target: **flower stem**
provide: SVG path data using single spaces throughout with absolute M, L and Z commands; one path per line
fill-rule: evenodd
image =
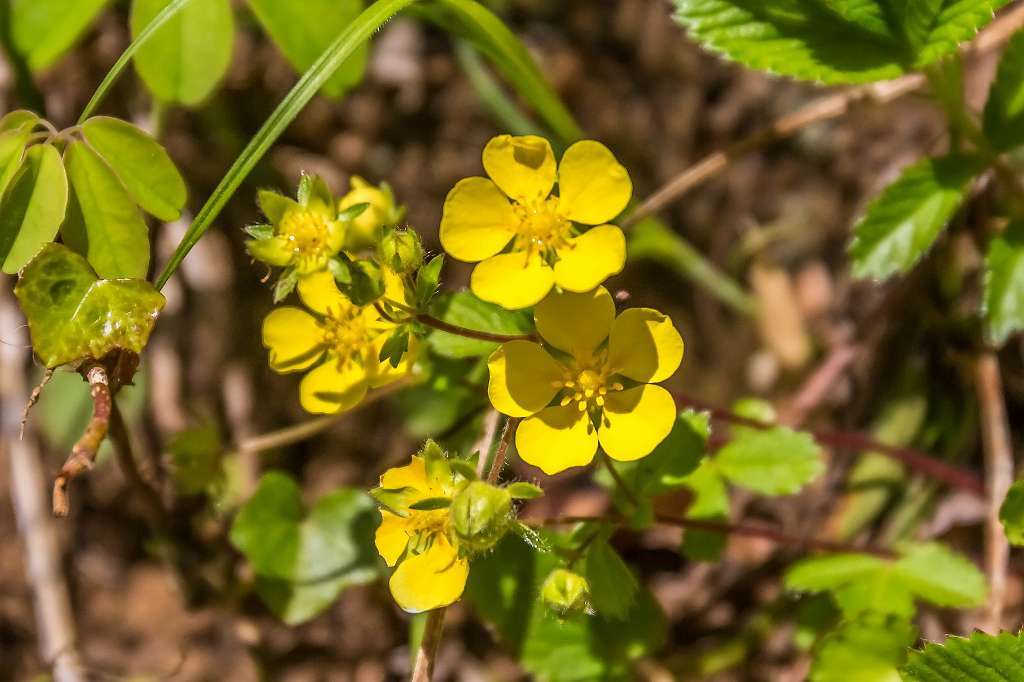
M 406 305 L 390 299 L 386 299 L 387 303 L 409 315 L 413 319 L 427 326 L 455 335 L 478 340 L 499 343 L 518 340 L 535 340 L 534 335 L 513 335 L 499 334 L 478 330 L 471 329 L 446 322 L 426 313 L 418 312 L 414 309 Z
M 504 465 L 508 449 L 520 420 L 519 418 L 509 417 L 506 421 L 498 447 L 488 473 L 487 482 L 493 485 L 497 483 Z
M 417 653 L 416 660 L 410 680 L 412 682 L 431 682 L 437 653 L 442 636 L 444 619 L 446 608 L 439 608 L 429 612 L 423 635 Z

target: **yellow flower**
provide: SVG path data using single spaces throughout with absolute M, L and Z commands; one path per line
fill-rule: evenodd
M 395 204 L 393 195 L 387 185 L 375 186 L 358 176 L 352 176 L 350 183 L 350 191 L 338 201 L 338 211 L 343 211 L 356 205 L 364 203 L 369 204 L 367 208 L 351 222 L 346 247 L 353 250 L 368 247 L 376 242 L 381 226 L 397 224 L 401 214 Z
M 246 240 L 246 248 L 253 257 L 272 266 L 295 268 L 299 275 L 308 275 L 325 269 L 329 260 L 341 250 L 345 240 L 345 226 L 337 217 L 333 199 L 322 180 L 305 175 L 303 181 L 307 186 L 307 190 L 300 193 L 300 201 L 296 201 L 275 192 L 264 190 L 259 193 L 259 203 L 273 230 L 272 235 L 262 238 Z
M 380 478 L 380 488 L 396 491 L 402 502 L 393 512 L 381 509 L 382 521 L 376 532 L 375 545 L 389 567 L 397 567 L 388 582 L 393 596 L 400 607 L 409 612 L 415 613 L 447 606 L 456 601 L 463 593 L 469 570 L 469 562 L 460 556 L 452 538 L 450 508 L 418 510 L 408 508 L 417 502 L 431 498 L 452 497 L 457 491 L 456 481 L 449 468 L 443 465 L 429 475 L 424 457 L 413 456 L 410 465 L 389 469 Z
M 447 252 L 460 261 L 481 262 L 472 273 L 471 288 L 479 298 L 513 309 L 528 307 L 540 302 L 555 284 L 566 291 L 587 292 L 624 268 L 625 242 L 621 229 L 604 223 L 619 214 L 627 205 L 633 189 L 627 173 L 606 147 L 595 141 L 580 141 L 568 148 L 557 168 L 550 144 L 540 136 L 502 136 L 491 139 L 483 153 L 483 165 L 490 178 L 474 177 L 461 180 L 446 197 L 440 229 L 440 241 Z M 574 224 L 599 225 L 580 235 Z M 552 195 L 557 176 L 558 196 Z
M 382 318 L 373 305 L 356 306 L 340 293 L 331 275 L 326 270 L 299 279 L 298 295 L 313 314 L 294 306 L 277 307 L 265 318 L 262 329 L 263 345 L 269 349 L 269 367 L 280 373 L 300 372 L 312 368 L 300 383 L 300 402 L 308 412 L 329 414 L 349 409 L 361 401 L 369 388 L 384 385 L 407 374 L 413 362 L 415 347 L 410 338 L 410 348 L 397 367 L 378 359 L 381 349 L 396 325 Z M 386 273 L 386 294 L 395 300 L 403 300 L 404 292 L 397 276 Z
M 669 378 L 679 366 L 683 355 L 683 340 L 669 318 L 656 310 L 644 308 L 627 309 L 616 318 L 613 300 L 607 290 L 601 287 L 586 293 L 553 293 L 536 307 L 534 315 L 537 331 L 552 352 L 534 341 L 512 341 L 504 344 L 489 357 L 489 399 L 496 409 L 509 416 L 525 418 L 518 427 L 515 443 L 522 459 L 550 474 L 590 463 L 599 444 L 610 457 L 622 461 L 636 460 L 650 453 L 671 431 L 676 412 L 673 397 L 657 383 Z

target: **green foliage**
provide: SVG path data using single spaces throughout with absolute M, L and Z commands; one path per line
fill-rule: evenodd
M 11 130 L 0 133 L 0 197 L 20 167 L 25 155 L 25 149 L 29 134 L 27 130 Z
M 982 311 L 985 321 L 986 335 L 993 344 L 1002 345 L 1014 333 L 1024 329 L 1024 221 L 1015 221 L 1000 235 L 990 239 L 985 260 L 984 294 Z
M 715 466 L 713 460 L 705 458 L 695 471 L 685 479 L 684 484 L 693 494 L 693 498 L 686 512 L 686 518 L 718 521 L 727 521 L 730 512 L 728 490 L 724 479 Z M 684 533 L 681 551 L 687 558 L 696 561 L 717 561 L 725 547 L 727 538 L 724 534 L 712 531 L 687 529 Z
M 224 486 L 227 476 L 223 461 L 224 445 L 220 430 L 214 420 L 207 420 L 197 426 L 176 433 L 167 443 L 167 449 L 171 456 L 171 469 L 178 488 L 184 494 L 216 493 Z
M 461 291 L 456 293 L 441 295 L 435 299 L 430 312 L 436 317 L 451 324 L 470 329 L 479 330 L 508 335 L 527 334 L 532 329 L 529 315 L 521 311 L 509 311 L 495 304 L 483 301 L 469 291 Z M 427 338 L 427 344 L 435 352 L 444 357 L 456 359 L 489 355 L 498 345 L 497 343 L 472 339 L 434 329 Z
M 814 660 L 809 679 L 813 682 L 900 682 L 898 668 L 906 660 L 907 649 L 916 640 L 917 634 L 913 625 L 901 618 L 876 614 L 866 614 L 858 619 L 842 623 L 837 629 L 823 638 L 816 648 Z
M 709 414 L 688 409 L 679 413 L 670 433 L 649 455 L 632 462 L 612 462 L 620 477 L 633 493 L 639 497 L 655 496 L 684 487 L 690 474 L 696 470 L 707 452 L 707 441 L 711 431 Z M 598 479 L 610 487 L 615 484 L 609 475 L 602 470 L 597 473 Z
M 984 162 L 974 157 L 948 156 L 937 159 L 926 159 L 907 169 L 899 180 L 890 185 L 869 207 L 866 216 L 856 225 L 854 237 L 849 249 L 855 276 L 882 279 L 908 271 L 928 251 L 961 204 L 972 179 L 984 168 Z
M 596 611 L 607 618 L 616 619 L 624 619 L 636 600 L 639 585 L 637 580 L 630 569 L 619 555 L 610 545 L 602 531 L 602 535 L 592 542 L 586 553 L 584 573 L 590 589 L 590 601 Z
M 164 305 L 164 299 L 147 281 L 126 279 L 99 281 L 85 259 L 61 245 L 48 244 L 23 272 L 14 292 L 28 321 L 34 352 L 48 368 L 88 358 L 100 358 L 119 347 L 139 354 L 145 346 L 157 315 Z
M 927 643 L 921 651 L 912 651 L 908 661 L 901 671 L 904 682 L 975 682 L 980 681 L 1007 682 L 1024 682 L 1024 636 L 1004 632 L 995 636 L 975 631 L 969 638 L 950 637 L 943 643 Z
M 479 615 L 493 626 L 502 645 L 517 658 L 526 670 L 537 679 L 552 682 L 578 682 L 609 679 L 628 679 L 628 662 L 653 652 L 661 646 L 666 634 L 665 615 L 645 587 L 638 588 L 635 602 L 622 619 L 609 619 L 599 613 L 595 616 L 579 615 L 564 619 L 557 618 L 539 597 L 543 581 L 559 564 L 553 554 L 537 553 L 517 537 L 509 535 L 493 552 L 474 561 L 467 586 L 467 597 Z M 558 541 L 560 537 L 546 534 L 547 541 Z
M 993 11 L 1008 0 L 916 0 L 912 2 L 891 2 L 884 0 L 793 0 L 783 3 L 770 3 L 759 0 L 675 0 L 678 20 L 687 26 L 691 36 L 708 48 L 749 67 L 791 77 L 827 83 L 858 83 L 892 78 L 910 69 L 926 66 L 955 50 L 959 43 L 972 37 L 977 30 L 991 20 Z
M 51 65 L 69 49 L 107 5 L 110 0 L 11 0 L 10 10 L 11 16 L 11 38 L 14 46 L 25 58 L 30 68 L 35 71 L 44 69 Z
M 740 433 L 717 453 L 713 461 L 719 472 L 733 484 L 767 495 L 792 495 L 820 475 L 824 469 L 820 448 L 809 434 L 794 431 L 785 427 L 775 427 L 767 430 L 750 430 Z
M 10 274 L 18 272 L 38 253 L 43 246 L 53 240 L 64 217 L 68 199 L 67 179 L 58 151 L 51 144 L 33 146 L 25 153 L 24 160 L 10 181 L 0 200 L 0 260 L 3 272 Z
M 158 142 L 136 127 L 124 121 L 109 117 L 95 117 L 82 124 L 82 134 L 88 144 L 114 172 L 134 202 L 142 209 L 162 221 L 172 221 L 178 219 L 187 197 L 185 183 L 166 151 Z
M 234 21 L 230 0 L 190 0 L 187 4 L 161 26 L 149 40 L 139 48 L 135 57 L 135 64 L 141 78 L 156 97 L 164 101 L 189 106 L 196 106 L 209 96 L 225 74 L 230 64 L 234 38 Z M 132 36 L 136 37 L 164 10 L 171 0 L 133 0 L 131 16 Z
M 1018 33 L 1010 41 L 1004 51 L 984 109 L 983 120 L 985 136 L 994 148 L 1001 151 L 1009 150 L 1024 144 L 1024 33 Z
M 1024 546 L 1024 480 L 1018 480 L 1011 486 L 1001 506 L 999 515 L 1006 534 L 1011 544 L 1018 546 Z
M 73 199 L 62 234 L 68 246 L 86 257 L 93 269 L 103 278 L 144 278 L 148 272 L 150 256 L 148 229 L 134 202 L 116 175 L 100 156 L 86 144 L 77 140 L 69 143 L 65 153 L 65 161 L 73 193 Z
M 294 68 L 301 72 L 311 67 L 332 42 L 362 11 L 364 4 L 363 0 L 304 0 L 300 2 L 282 2 L 278 0 L 248 0 L 248 4 L 261 24 Z M 365 70 L 368 50 L 365 44 L 357 50 L 352 59 L 339 68 L 323 87 L 323 92 L 332 97 L 339 97 L 346 91 L 359 83 Z
M 360 491 L 342 488 L 322 497 L 308 510 L 304 507 L 299 487 L 288 475 L 271 471 L 263 476 L 254 495 L 240 510 L 231 528 L 230 537 L 232 544 L 246 556 L 258 578 L 257 590 L 273 611 L 291 625 L 308 620 L 327 608 L 346 587 L 371 581 L 379 576 L 378 560 L 373 547 L 373 533 L 379 519 L 372 498 Z

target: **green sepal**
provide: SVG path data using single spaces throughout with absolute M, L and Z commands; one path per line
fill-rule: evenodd
M 355 304 L 361 306 L 369 305 L 383 296 L 385 288 L 383 277 L 380 267 L 374 262 L 367 260 L 354 260 L 342 251 L 328 262 L 328 269 L 334 277 L 341 292 Z
M 244 232 L 255 240 L 260 241 L 271 238 L 275 235 L 274 225 L 269 224 L 254 224 L 243 228 Z
M 408 506 L 409 510 L 422 511 L 427 511 L 448 508 L 452 503 L 452 499 L 448 497 L 434 497 L 430 498 L 425 498 Z
M 513 499 L 521 499 L 525 500 L 534 499 L 543 496 L 544 492 L 539 486 L 525 482 L 516 482 L 509 484 L 506 488 Z
M 354 220 L 364 213 L 371 205 L 367 202 L 361 202 L 353 205 L 340 211 L 337 216 L 337 219 L 346 222 L 350 222 Z
M 417 273 L 415 291 L 415 299 L 417 310 L 424 311 L 432 298 L 437 292 L 444 260 L 444 254 L 440 254 L 427 262 Z
M 333 195 L 322 178 L 318 175 L 314 174 L 303 174 L 300 180 L 297 192 L 297 199 L 299 204 L 303 207 L 308 208 L 312 208 L 317 204 L 328 207 L 333 209 L 334 203 Z
M 275 283 L 273 290 L 273 301 L 275 304 L 280 302 L 286 298 L 296 288 L 298 280 L 298 271 L 294 268 L 289 268 L 283 271 Z
M 288 212 L 302 208 L 298 202 L 276 191 L 268 189 L 262 189 L 257 192 L 257 203 L 261 211 L 270 223 L 275 224 L 280 222 Z
M 408 352 L 410 336 L 407 328 L 400 328 L 400 330 L 390 336 L 381 347 L 378 358 L 381 362 L 388 361 L 392 367 L 397 368 L 406 352 Z

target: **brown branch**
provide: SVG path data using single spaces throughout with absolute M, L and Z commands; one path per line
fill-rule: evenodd
M 107 372 L 104 366 L 98 362 L 91 362 L 82 367 L 80 371 L 90 385 L 90 393 L 93 403 L 93 413 L 85 431 L 73 447 L 71 453 L 54 481 L 52 507 L 54 515 L 61 517 L 67 516 L 69 512 L 67 489 L 70 481 L 92 467 L 99 448 L 107 433 L 111 413 L 112 401 Z
M 809 434 L 821 445 L 846 451 L 870 451 L 877 452 L 900 462 L 917 472 L 943 482 L 952 487 L 981 497 L 985 497 L 985 486 L 978 477 L 967 471 L 934 458 L 927 454 L 911 448 L 894 446 L 877 441 L 869 435 L 861 432 L 833 431 L 819 431 L 809 430 Z M 741 416 L 679 392 L 672 392 L 678 406 L 707 411 L 713 419 L 762 430 L 774 428 L 777 424 Z
M 487 482 L 491 484 L 497 483 L 504 465 L 507 451 L 518 426 L 519 418 L 509 417 L 506 421 L 496 453 L 487 477 Z
M 410 680 L 414 682 L 431 682 L 437 653 L 440 643 L 443 630 L 443 625 L 446 608 L 441 608 L 428 612 L 427 621 L 417 654 L 413 671 Z
M 1002 629 L 1002 618 L 1005 599 L 1010 548 L 999 517 L 1000 507 L 1013 481 L 1014 469 L 1012 446 L 998 360 L 994 352 L 986 352 L 978 358 L 975 367 L 975 384 L 981 412 L 981 426 L 985 460 L 986 483 L 988 490 L 987 509 L 985 529 L 985 566 L 989 587 L 988 601 L 985 608 L 983 629 L 993 634 Z

